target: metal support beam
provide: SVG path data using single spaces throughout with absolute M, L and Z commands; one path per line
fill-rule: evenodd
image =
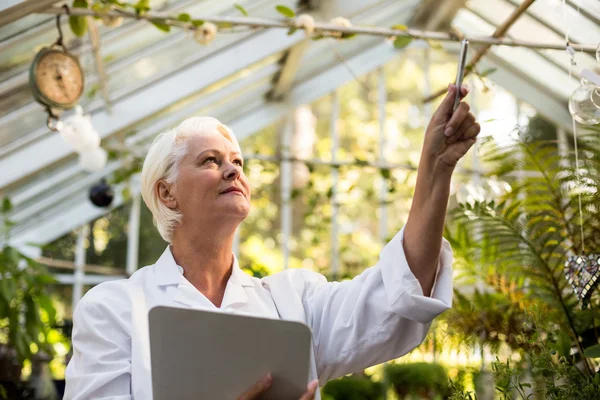
M 281 100 L 288 92 L 292 86 L 302 58 L 309 44 L 310 40 L 304 40 L 290 49 L 287 53 L 284 62 L 277 80 L 269 97 L 272 100 Z
M 81 282 L 84 285 L 96 285 L 101 283 L 107 281 L 122 279 L 126 278 L 126 276 L 116 276 L 94 275 L 86 275 Z M 55 274 L 54 276 L 59 283 L 65 285 L 73 285 L 75 281 L 74 275 L 68 274 Z
M 339 276 L 340 263 L 339 244 L 339 226 L 338 219 L 339 209 L 338 196 L 339 168 L 331 168 L 332 182 L 332 191 L 331 202 L 332 206 L 331 223 L 331 265 L 332 279 L 337 280 Z M 337 91 L 332 92 L 331 104 L 330 127 L 330 135 L 332 142 L 331 154 L 332 162 L 336 162 L 339 145 L 338 130 L 338 126 L 337 122 L 339 118 L 340 110 L 340 105 Z
M 57 0 L 3 0 L 0 4 L 0 28 L 10 23 L 26 16 L 30 14 L 42 11 L 50 7 Z
M 135 192 L 132 196 L 132 201 L 127 230 L 127 257 L 126 272 L 128 276 L 132 275 L 138 268 L 139 244 L 140 212 L 141 214 L 141 195 L 139 192 Z
M 280 163 L 280 185 L 281 207 L 281 247 L 283 255 L 283 268 L 286 269 L 289 267 L 290 248 L 290 242 L 292 230 L 292 212 L 291 201 L 293 170 L 293 163 L 288 160 L 291 154 L 291 144 L 294 127 L 294 113 L 290 112 L 284 121 L 283 130 L 281 137 L 280 152 L 281 156 L 284 160 Z
M 72 306 L 74 311 L 77 304 L 83 295 L 83 283 L 85 275 L 84 269 L 86 258 L 86 254 L 85 241 L 89 233 L 89 226 L 85 224 L 79 228 L 76 244 L 75 259 L 75 267 L 72 297 Z
M 386 122 L 386 113 L 387 93 L 385 72 L 384 67 L 380 67 L 378 71 L 378 103 L 379 125 L 379 135 L 378 160 L 381 164 L 386 162 L 385 153 L 387 146 L 387 141 L 385 132 Z M 388 233 L 388 209 L 386 200 L 388 194 L 387 181 L 381 174 L 379 177 L 379 187 L 380 191 L 379 196 L 379 238 L 381 243 L 383 244 L 387 238 Z

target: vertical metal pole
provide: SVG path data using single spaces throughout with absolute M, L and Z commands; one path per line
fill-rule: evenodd
M 127 237 L 127 253 L 126 272 L 128 276 L 132 275 L 138 268 L 139 252 L 139 232 L 140 224 L 141 202 L 141 193 L 132 193 L 132 202 L 129 214 Z
M 235 232 L 233 242 L 233 248 L 232 250 L 235 256 L 239 259 L 240 243 L 240 228 L 239 225 Z
M 281 141 L 281 148 L 280 152 L 282 160 L 280 167 L 280 190 L 282 212 L 281 213 L 281 244 L 284 262 L 284 269 L 289 268 L 289 258 L 290 254 L 289 243 L 292 227 L 292 218 L 291 199 L 293 172 L 293 165 L 291 159 L 291 142 L 294 126 L 294 113 L 292 112 L 287 117 L 284 124 Z
M 472 158 L 472 168 L 473 172 L 472 177 L 473 182 L 477 187 L 481 187 L 482 181 L 480 171 L 482 167 L 479 157 L 479 142 L 476 142 L 473 147 L 470 153 Z M 476 118 L 478 113 L 477 100 L 477 90 L 472 90 L 469 95 L 470 99 L 469 103 L 471 107 L 471 111 Z M 469 82 L 471 87 L 474 87 L 474 78 L 469 80 Z
M 338 193 L 339 171 L 334 165 L 331 172 L 332 176 L 332 191 L 331 202 L 332 206 L 331 225 L 331 242 L 332 252 L 331 256 L 332 279 L 337 280 L 339 276 L 339 226 L 338 221 L 339 207 L 337 193 Z M 334 163 L 337 159 L 337 154 L 339 147 L 339 142 L 337 126 L 337 122 L 339 118 L 340 106 L 337 91 L 332 92 L 331 106 L 330 127 L 330 136 L 332 140 L 331 156 Z
M 559 126 L 557 129 L 557 133 L 558 151 L 560 158 L 561 156 L 562 163 L 567 163 L 563 165 L 568 165 L 568 153 L 569 149 L 568 144 L 568 139 L 566 131 L 564 128 Z
M 385 71 L 383 67 L 378 68 L 378 103 L 379 125 L 379 145 L 378 160 L 380 164 L 385 164 L 385 150 L 387 147 L 387 141 L 385 133 L 386 123 L 386 114 L 387 92 L 386 86 Z M 379 201 L 379 239 L 383 245 L 388 236 L 388 218 L 387 195 L 388 191 L 386 179 L 380 174 L 379 181 L 380 186 Z
M 89 233 L 89 226 L 86 223 L 79 228 L 76 244 L 75 258 L 74 263 L 75 265 L 74 278 L 72 300 L 72 306 L 74 311 L 77 304 L 83 295 L 84 268 L 86 260 L 85 240 Z

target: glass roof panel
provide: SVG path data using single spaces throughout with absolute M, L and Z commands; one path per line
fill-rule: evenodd
M 271 88 L 271 84 L 278 70 L 276 63 L 283 55 L 279 53 L 258 62 L 208 87 L 201 92 L 187 98 L 135 126 L 126 142 L 128 146 L 137 146 L 144 143 L 151 143 L 155 136 L 163 130 L 174 126 L 182 120 L 193 115 L 217 115 L 225 121 L 233 119 L 265 102 L 265 95 Z M 77 166 L 77 157 L 72 157 L 58 165 L 39 171 L 13 190 L 4 194 L 8 195 L 14 202 L 16 217 L 30 215 L 41 195 L 45 198 L 52 196 L 59 197 L 68 191 L 70 187 L 74 188 L 83 186 L 87 188 L 90 175 Z M 170 115 L 180 114 L 181 110 L 188 110 L 180 119 L 165 127 L 158 127 L 158 123 L 163 121 Z M 196 104 L 206 103 L 205 99 L 211 99 L 209 104 L 194 106 Z M 237 90 L 230 90 L 229 87 L 235 87 Z
M 108 78 L 109 97 L 113 100 L 178 69 L 207 56 L 247 36 L 250 32 L 220 34 L 208 47 L 200 45 L 182 30 L 174 29 L 169 33 L 165 34 L 146 22 L 132 21 L 118 28 L 106 31 L 102 39 L 102 53 Z M 0 147 L 21 138 L 26 133 L 43 129 L 32 137 L 36 139 L 42 134 L 46 117 L 42 111 L 42 107 L 34 103 L 28 83 L 28 71 L 25 70 L 0 83 L 0 94 L 7 93 L 14 97 L 15 101 L 0 102 L 0 145 Z M 88 111 L 102 106 L 103 102 L 93 55 L 87 39 L 79 44 L 81 63 L 86 73 L 86 93 L 82 98 L 80 104 Z M 232 6 L 234 1 L 212 0 L 199 2 L 181 1 L 170 3 L 176 5 L 176 10 L 189 12 L 193 15 L 212 14 L 231 14 L 240 13 Z M 270 0 L 253 1 L 247 8 L 253 15 L 274 16 L 276 12 Z M 55 40 L 56 31 L 51 25 L 46 33 L 48 43 Z M 26 47 L 34 45 L 29 41 L 18 45 Z M 28 67 L 29 58 L 23 64 Z M 66 27 L 65 35 L 70 30 Z M 12 71 L 19 70 L 16 66 Z
M 586 18 L 583 11 L 588 12 L 600 18 L 600 2 L 596 0 L 566 1 L 563 9 L 563 0 L 536 0 L 529 8 L 527 12 L 563 34 L 567 31 L 571 40 L 578 43 L 597 43 L 600 37 L 600 27 L 597 23 Z M 507 0 L 514 4 L 522 3 L 514 0 Z M 471 1 L 470 4 L 481 3 L 477 1 Z M 575 7 L 570 6 L 569 3 L 574 4 Z M 576 6 L 579 2 L 580 10 Z
M 531 80 L 555 93 L 559 96 L 565 99 L 569 97 L 575 88 L 579 86 L 579 81 L 575 78 L 569 78 L 569 74 L 562 68 L 549 61 L 541 55 L 531 49 L 503 46 L 495 46 L 489 52 L 503 59 L 511 65 L 518 69 Z M 469 35 L 479 35 L 489 33 L 494 27 L 476 15 L 469 11 L 463 9 L 458 13 L 453 22 L 460 30 Z
M 528 14 L 523 14 L 510 28 L 508 37 L 516 39 L 529 40 L 543 40 L 547 42 L 559 43 L 564 42 L 564 37 L 553 27 L 551 28 Z M 470 2 L 468 8 L 481 18 L 493 25 L 498 25 L 510 15 L 515 8 L 504 0 L 486 0 L 486 2 Z M 568 73 L 568 68 L 570 64 L 570 60 L 565 51 L 555 50 L 539 50 L 535 52 L 540 54 L 555 65 L 562 68 Z M 572 68 L 572 74 L 577 75 L 582 68 L 593 69 L 598 68 L 598 63 L 593 55 L 586 53 L 578 52 L 576 55 L 577 66 Z M 600 30 L 598 36 L 600 39 Z

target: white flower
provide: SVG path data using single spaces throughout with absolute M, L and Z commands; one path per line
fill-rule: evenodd
M 213 41 L 216 36 L 217 31 L 217 27 L 214 23 L 206 22 L 198 27 L 195 32 L 194 36 L 196 41 L 202 44 L 208 44 Z
M 336 17 L 330 21 L 330 24 L 346 28 L 350 28 L 352 26 L 351 22 L 347 19 L 343 17 Z M 332 37 L 336 37 L 340 38 L 342 36 L 342 32 L 331 32 Z
M 63 123 L 58 126 L 59 131 L 63 139 L 77 152 L 83 152 L 92 150 L 98 148 L 100 144 L 100 136 L 93 126 L 89 115 L 83 115 L 83 112 L 80 106 L 76 106 L 76 113 L 66 118 Z
M 296 19 L 296 23 L 295 26 L 300 29 L 304 29 L 305 32 L 307 36 L 311 36 L 314 32 L 315 28 L 315 22 L 314 18 L 310 15 L 306 14 L 302 14 Z
M 79 154 L 79 164 L 81 168 L 87 171 L 92 172 L 97 172 L 102 170 L 106 164 L 107 160 L 107 153 L 102 147 L 98 147 L 89 151 L 81 152 Z
M 123 17 L 106 15 L 101 18 L 103 24 L 108 27 L 113 28 L 119 27 L 122 23 L 123 21 Z

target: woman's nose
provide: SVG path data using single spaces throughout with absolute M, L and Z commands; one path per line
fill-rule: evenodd
M 232 163 L 227 163 L 223 174 L 223 178 L 226 180 L 234 180 L 238 178 L 240 174 L 240 168 Z

